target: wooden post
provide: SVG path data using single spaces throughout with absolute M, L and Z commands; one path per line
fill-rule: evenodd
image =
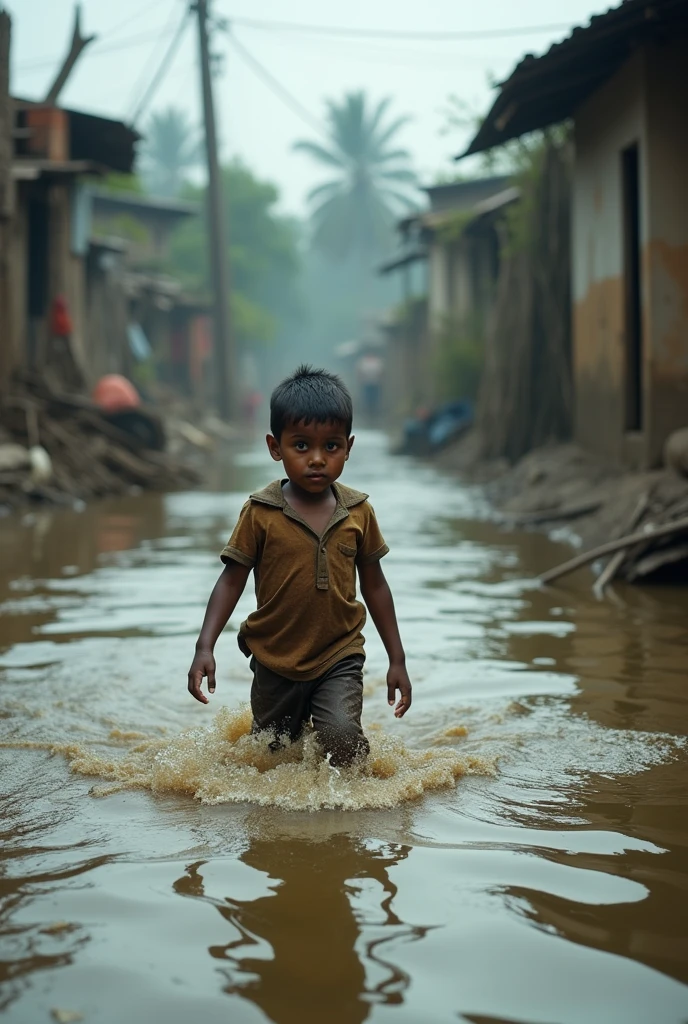
M 232 419 L 238 417 L 238 395 L 235 352 L 231 318 L 230 297 L 231 288 L 229 258 L 229 243 L 218 155 L 208 33 L 208 0 L 196 0 L 195 9 L 198 16 L 200 63 L 208 178 L 207 191 L 207 212 L 210 248 L 210 264 L 214 311 L 213 334 L 213 352 L 215 364 L 218 411 L 223 418 Z
M 12 367 L 12 331 L 10 271 L 11 224 L 14 202 L 12 175 L 13 137 L 13 107 L 9 92 L 9 65 L 11 30 L 11 21 L 8 13 L 0 12 L 0 391 L 7 388 Z

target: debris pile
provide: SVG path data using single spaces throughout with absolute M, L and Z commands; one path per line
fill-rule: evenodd
M 688 428 L 673 433 L 666 442 L 663 467 L 647 471 L 630 472 L 572 444 L 552 444 L 534 450 L 510 466 L 503 460 L 481 461 L 482 442 L 470 434 L 439 456 L 440 465 L 484 486 L 496 518 L 506 526 L 516 529 L 557 530 L 568 529 L 568 536 L 578 538 L 582 553 L 547 571 L 539 579 L 549 584 L 584 566 L 593 566 L 596 576 L 591 581 L 598 596 L 615 580 L 688 582 Z
M 595 580 L 594 589 L 599 596 L 618 577 L 633 582 L 652 577 L 668 577 L 676 571 L 683 576 L 688 576 L 688 487 L 686 480 L 671 472 L 660 476 L 639 494 L 628 515 L 621 518 L 614 538 L 587 551 L 544 573 L 540 578 L 543 583 L 551 583 L 584 565 L 593 563 L 604 556 L 610 556 Z
M 0 397 L 0 507 L 13 508 L 31 501 L 66 504 L 102 496 L 129 493 L 134 488 L 164 490 L 188 486 L 199 482 L 200 476 L 191 465 L 165 451 L 165 432 L 161 417 L 146 408 L 126 413 L 107 413 L 83 396 L 59 391 L 39 375 L 25 375 L 16 381 L 10 393 Z

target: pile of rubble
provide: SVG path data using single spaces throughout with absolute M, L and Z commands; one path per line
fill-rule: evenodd
M 163 490 L 187 487 L 200 481 L 200 473 L 185 460 L 166 451 L 165 429 L 161 417 L 146 408 L 119 413 L 107 413 L 87 398 L 77 394 L 63 393 L 48 385 L 42 377 L 27 375 L 13 385 L 11 393 L 0 397 L 0 507 L 11 509 L 32 502 L 67 504 L 103 496 L 131 493 L 132 488 Z

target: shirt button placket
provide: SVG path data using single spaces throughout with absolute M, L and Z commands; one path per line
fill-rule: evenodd
M 318 584 L 327 587 L 329 582 L 327 563 L 327 558 L 326 545 L 320 542 L 318 552 Z

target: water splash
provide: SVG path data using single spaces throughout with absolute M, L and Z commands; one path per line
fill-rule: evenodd
M 311 733 L 275 753 L 269 749 L 265 736 L 251 734 L 251 712 L 248 707 L 237 710 L 221 709 L 210 726 L 186 731 L 173 738 L 148 737 L 112 730 L 122 742 L 116 753 L 77 743 L 17 745 L 42 746 L 67 757 L 73 772 L 104 780 L 90 791 L 97 797 L 126 789 L 146 789 L 156 793 L 176 793 L 190 796 L 206 804 L 249 803 L 295 810 L 390 808 L 420 797 L 424 792 L 452 788 L 463 775 L 494 775 L 495 759 L 460 754 L 450 749 L 411 749 L 401 739 L 373 729 L 369 734 L 371 753 L 362 763 L 343 769 L 334 769 L 318 748 L 315 736 Z

